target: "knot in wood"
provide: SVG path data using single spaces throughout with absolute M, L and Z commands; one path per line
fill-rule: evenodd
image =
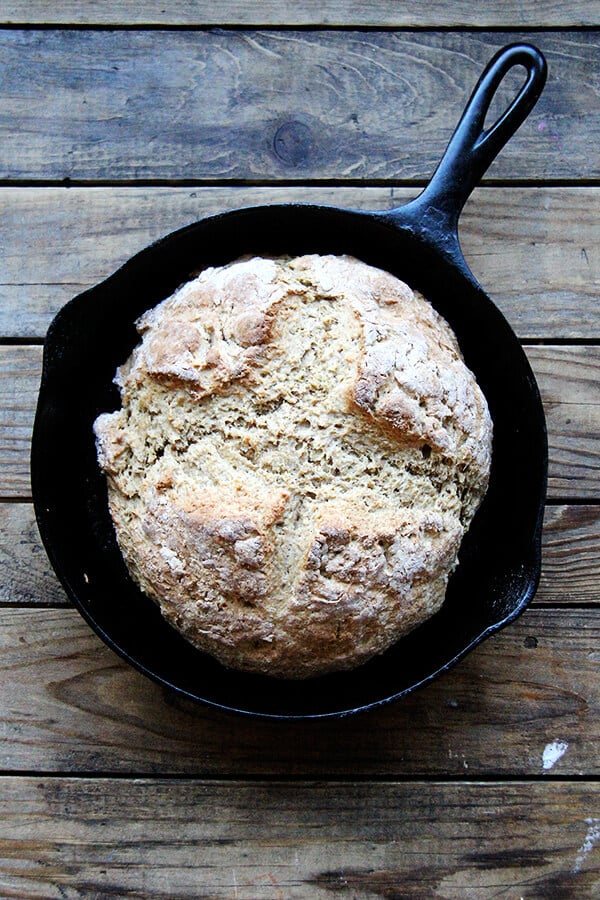
M 273 142 L 274 153 L 283 163 L 296 167 L 307 162 L 314 148 L 314 142 L 311 130 L 307 125 L 295 120 L 282 124 L 276 131 Z

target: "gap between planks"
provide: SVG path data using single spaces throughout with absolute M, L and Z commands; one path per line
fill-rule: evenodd
M 0 779 L 16 779 L 70 781 L 133 781 L 150 784 L 171 783 L 210 785 L 215 786 L 242 783 L 252 784 L 305 786 L 322 784 L 344 786 L 349 784 L 402 785 L 451 785 L 470 787 L 481 785 L 534 785 L 541 784 L 574 785 L 583 784 L 600 787 L 600 776 L 579 773 L 563 774 L 548 773 L 501 776 L 497 774 L 481 773 L 468 778 L 461 774 L 435 775 L 428 779 L 420 775 L 396 775 L 372 773 L 362 774 L 347 774 L 320 772 L 308 776 L 304 774 L 263 774 L 249 773 L 242 776 L 238 773 L 229 775 L 222 773 L 156 773 L 143 770 L 127 772 L 92 770 L 58 772 L 54 770 L 18 769 L 0 770 Z

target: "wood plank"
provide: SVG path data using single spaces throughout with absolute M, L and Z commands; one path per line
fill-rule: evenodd
M 600 189 L 518 188 L 499 189 L 481 188 L 475 191 L 461 218 L 460 237 L 464 254 L 474 274 L 505 315 L 521 339 L 541 338 L 548 341 L 555 337 L 574 339 L 600 338 L 600 225 L 598 213 L 600 206 Z
M 426 4 L 405 4 L 390 0 L 364 0 L 359 4 L 351 0 L 306 0 L 283 4 L 276 0 L 232 0 L 218 7 L 207 0 L 173 0 L 168 4 L 154 0 L 132 3 L 127 0 L 103 0 L 102 4 L 89 0 L 62 0 L 56 3 L 45 0 L 3 0 L 0 4 L 0 24 L 155 25 L 282 25 L 425 27 L 548 27 L 596 25 L 600 22 L 600 7 L 596 0 L 568 0 L 541 4 L 535 0 L 505 0 L 501 2 L 474 5 L 467 0 L 434 0 Z
M 546 410 L 549 438 L 550 471 L 549 480 L 549 497 L 564 499 L 600 499 L 600 486 L 598 475 L 600 464 L 600 445 L 597 438 L 600 428 L 600 348 L 593 346 L 531 346 L 527 351 L 539 383 Z M 0 346 L 0 498 L 26 498 L 30 495 L 29 474 L 30 437 L 40 376 L 42 348 L 37 346 Z
M 0 569 L 2 576 L 0 583 L 0 603 L 66 605 L 68 601 L 49 562 L 41 541 L 35 520 L 33 506 L 28 503 L 14 503 L 0 502 Z
M 26 346 L 1 346 L 0 351 L 0 496 L 15 498 L 30 495 L 29 460 L 31 445 L 31 436 L 41 374 L 42 348 Z
M 3 264 L 0 274 L 0 335 L 41 338 L 55 312 L 76 294 L 102 280 L 129 257 L 165 233 L 225 209 L 282 202 L 311 202 L 366 209 L 385 209 L 409 201 L 416 189 L 303 187 L 251 188 L 8 188 L 0 189 L 0 244 L 3 249 Z M 471 268 L 522 338 L 600 338 L 600 220 L 597 214 L 600 203 L 600 188 L 479 188 L 466 208 L 460 225 L 463 250 Z
M 5 897 L 129 896 L 195 898 L 327 898 L 340 893 L 354 898 L 397 897 L 479 898 L 485 897 L 593 897 L 600 887 L 599 788 L 595 783 L 565 784 L 328 783 L 141 781 L 38 778 L 4 778 L 0 807 L 0 876 Z
M 540 605 L 551 603 L 597 604 L 600 598 L 600 506 L 576 505 L 546 506 L 544 523 L 542 578 L 534 603 Z M 0 602 L 14 604 L 68 605 L 68 601 L 49 563 L 39 537 L 32 504 L 0 502 L 0 570 L 3 576 L 0 585 Z
M 74 609 L 0 609 L 0 767 L 5 771 L 82 772 L 139 774 L 361 776 L 451 776 L 460 778 L 599 774 L 600 706 L 599 652 L 600 616 L 596 610 L 529 609 L 517 622 L 484 643 L 445 676 L 402 702 L 349 719 L 293 723 L 256 721 L 219 714 L 167 693 L 123 663 L 101 643 Z
M 575 505 L 546 506 L 544 521 L 542 577 L 536 599 L 537 603 L 600 603 L 600 506 Z
M 2 91 L 0 102 L 0 179 L 138 179 L 305 180 L 312 179 L 425 179 L 430 176 L 484 66 L 494 51 L 509 41 L 503 32 L 226 31 L 18 30 L 0 32 Z M 492 178 L 597 178 L 600 174 L 600 115 L 596 86 L 600 65 L 599 32 L 527 32 L 509 37 L 531 39 L 548 55 L 551 77 L 538 106 L 491 170 Z M 505 103 L 520 81 L 515 72 L 500 95 Z
M 598 477 L 600 462 L 600 445 L 598 438 L 600 427 L 600 348 L 563 346 L 547 347 L 527 347 L 527 353 L 539 385 L 547 420 L 549 451 L 549 495 L 563 497 L 589 496 L 598 497 Z

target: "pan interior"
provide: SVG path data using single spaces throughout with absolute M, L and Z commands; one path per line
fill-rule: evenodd
M 141 253 L 105 282 L 75 299 L 58 314 L 48 334 L 32 455 L 34 499 L 42 536 L 58 575 L 85 617 L 111 646 L 148 675 L 192 697 L 226 708 L 260 715 L 290 717 L 332 715 L 372 706 L 402 694 L 439 673 L 490 632 L 521 611 L 533 594 L 539 575 L 539 529 L 545 488 L 546 454 L 544 419 L 537 389 L 522 349 L 502 316 L 457 260 L 446 258 L 408 229 L 395 228 L 378 216 L 323 207 L 289 206 L 243 210 L 202 221 L 166 238 Z M 494 423 L 494 448 L 490 489 L 462 545 L 459 566 L 450 581 L 446 601 L 440 613 L 376 659 L 354 671 L 296 683 L 229 671 L 191 646 L 163 620 L 157 608 L 133 585 L 118 550 L 108 510 L 105 483 L 96 461 L 92 425 L 98 413 L 119 407 L 119 396 L 111 378 L 138 341 L 134 320 L 205 266 L 224 264 L 245 254 L 294 255 L 306 253 L 348 253 L 388 271 L 420 290 L 449 322 L 457 336 L 466 361 L 486 395 Z

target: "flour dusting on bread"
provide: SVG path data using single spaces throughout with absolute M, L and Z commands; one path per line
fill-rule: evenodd
M 206 270 L 137 321 L 142 341 L 116 374 L 123 408 L 99 416 L 95 424 L 98 458 L 107 478 L 110 509 L 120 547 L 131 575 L 144 592 L 160 604 L 163 615 L 192 643 L 231 667 L 289 678 L 303 678 L 353 667 L 380 653 L 441 607 L 462 539 L 486 491 L 490 471 L 492 426 L 484 396 L 464 362 L 452 330 L 427 301 L 393 276 L 350 257 L 308 256 L 291 259 L 253 258 Z

